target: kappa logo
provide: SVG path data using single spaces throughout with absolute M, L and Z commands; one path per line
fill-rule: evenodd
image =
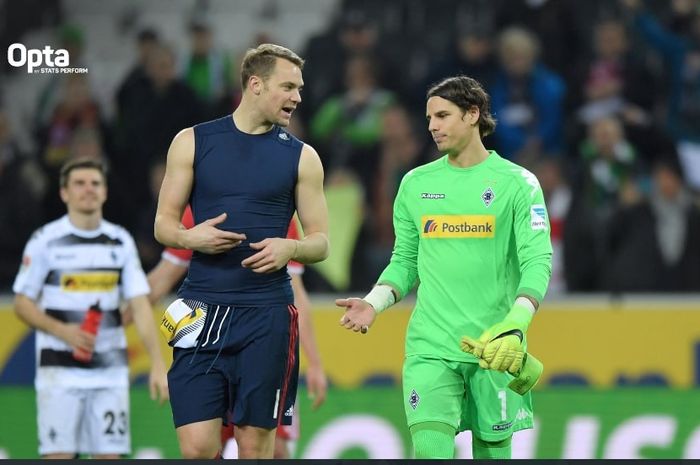
M 492 430 L 498 432 L 507 430 L 511 428 L 513 424 L 512 420 L 511 422 L 507 422 L 494 425 L 492 425 Z
M 420 401 L 420 397 L 417 393 L 415 389 L 413 389 L 409 397 L 409 403 L 411 407 L 415 410 Z
M 517 413 L 516 416 L 516 420 L 518 420 L 518 421 L 527 419 L 530 415 L 528 411 L 523 408 L 520 408 Z
M 532 187 L 530 194 L 532 198 L 537 191 L 541 189 L 539 182 L 535 175 L 531 172 L 524 168 L 513 168 L 512 171 L 519 171 L 520 173 L 525 179 L 528 185 Z
M 423 192 L 425 193 L 421 193 L 421 199 L 445 199 L 445 194 L 441 193 L 427 193 Z

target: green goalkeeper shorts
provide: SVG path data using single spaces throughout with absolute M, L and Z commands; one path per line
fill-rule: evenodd
M 433 421 L 445 423 L 453 427 L 458 431 L 471 430 L 475 436 L 487 441 L 499 441 L 507 438 L 517 431 L 533 427 L 533 422 L 531 392 L 522 397 L 506 387 L 513 377 L 503 372 L 483 369 L 476 363 L 461 362 L 421 356 L 410 356 L 405 359 L 403 369 L 403 386 L 404 404 L 408 426 L 424 422 Z

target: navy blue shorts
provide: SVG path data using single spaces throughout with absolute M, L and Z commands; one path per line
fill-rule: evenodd
M 204 326 L 196 348 L 174 348 L 172 365 L 168 373 L 170 399 L 175 427 L 216 418 L 228 419 L 227 412 L 233 411 L 233 424 L 271 429 L 278 426 L 291 424 L 297 388 L 299 364 L 298 325 L 297 309 L 292 305 L 280 305 L 264 307 L 247 307 L 207 305 L 208 309 Z

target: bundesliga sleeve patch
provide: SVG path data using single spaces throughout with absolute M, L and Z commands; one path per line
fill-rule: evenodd
M 546 211 L 544 205 L 536 204 L 531 206 L 530 212 L 531 220 L 531 226 L 532 230 L 547 230 Z

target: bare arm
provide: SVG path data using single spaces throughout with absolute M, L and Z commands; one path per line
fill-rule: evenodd
M 79 325 L 75 324 L 68 324 L 60 321 L 48 315 L 44 312 L 40 310 L 35 301 L 23 294 L 16 294 L 14 301 L 15 312 L 21 320 L 31 327 L 62 339 L 72 347 L 90 351 L 94 350 L 95 339 L 95 335 L 81 330 Z
M 302 151 L 299 164 L 299 173 L 296 191 L 297 212 L 304 232 L 304 238 L 297 243 L 296 249 L 291 258 L 301 263 L 313 263 L 321 261 L 327 258 L 329 251 L 328 228 L 328 213 L 323 185 L 324 173 L 320 159 L 316 151 L 310 145 L 305 145 Z
M 325 401 L 327 389 L 327 380 L 323 368 L 319 352 L 317 347 L 311 314 L 311 303 L 300 275 L 296 274 L 291 274 L 291 283 L 294 294 L 295 304 L 298 310 L 299 320 L 300 344 L 308 362 L 306 377 L 307 377 L 307 386 L 310 398 L 313 399 L 313 409 L 317 408 Z
M 169 398 L 165 365 L 161 353 L 157 335 L 155 322 L 153 316 L 151 306 L 146 295 L 142 295 L 129 300 L 129 305 L 132 310 L 134 323 L 141 339 L 149 355 L 151 362 L 151 369 L 149 379 L 149 386 L 152 400 L 159 398 L 161 403 Z
M 166 246 L 196 250 L 208 254 L 222 253 L 238 245 L 244 239 L 245 235 L 222 230 L 214 227 L 226 220 L 226 213 L 222 212 L 219 216 L 205 221 L 190 229 L 186 229 L 181 223 L 182 214 L 186 206 L 190 196 L 194 175 L 193 165 L 194 161 L 195 144 L 194 129 L 188 128 L 175 135 L 168 152 L 165 175 L 160 190 L 154 228 L 154 235 L 157 241 Z
M 186 206 L 191 192 L 193 177 L 193 169 L 195 145 L 194 138 L 194 132 L 193 128 L 187 128 L 178 133 L 173 140 L 170 146 L 167 157 L 166 170 L 159 194 L 158 203 L 154 227 L 154 234 L 157 241 L 166 246 L 181 248 L 188 248 L 183 233 L 187 230 L 181 223 L 182 214 Z

